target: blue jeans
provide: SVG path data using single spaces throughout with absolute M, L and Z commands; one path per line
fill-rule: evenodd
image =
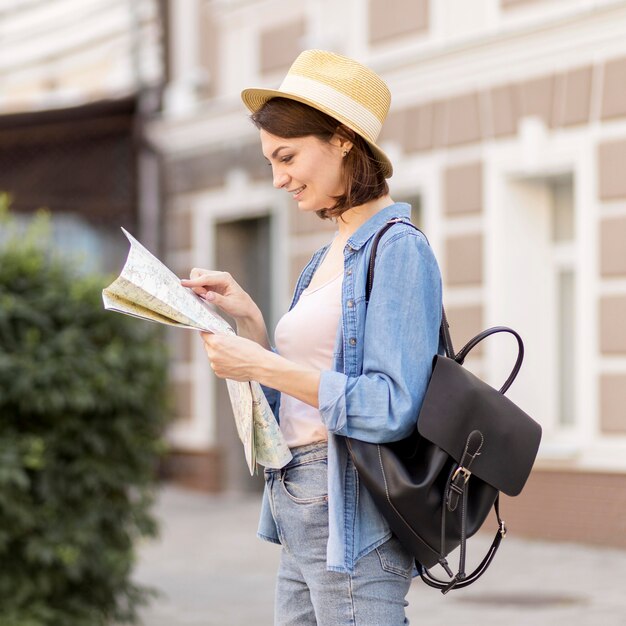
M 327 570 L 328 510 L 327 469 L 327 447 L 325 443 L 317 443 L 292 449 L 293 459 L 286 467 L 279 470 L 265 470 L 265 477 L 268 484 L 270 504 L 282 546 L 281 557 L 276 586 L 275 626 L 401 626 L 409 623 L 405 615 L 406 595 L 410 586 L 413 568 L 413 559 L 393 537 L 358 560 L 353 575 Z

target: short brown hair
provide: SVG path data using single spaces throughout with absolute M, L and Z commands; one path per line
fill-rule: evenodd
M 388 193 L 389 189 L 382 168 L 364 139 L 332 117 L 303 103 L 285 98 L 277 97 L 269 100 L 250 117 L 257 127 L 273 135 L 284 138 L 294 138 L 312 136 L 328 143 L 336 132 L 353 143 L 353 147 L 343 161 L 343 173 L 345 186 L 343 194 L 335 197 L 336 202 L 334 206 L 317 210 L 318 216 L 324 219 L 338 217 L 351 208 L 379 198 Z

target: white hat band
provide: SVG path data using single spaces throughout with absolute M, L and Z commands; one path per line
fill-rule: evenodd
M 292 95 L 314 100 L 340 115 L 345 119 L 350 120 L 361 130 L 364 137 L 375 144 L 383 123 L 369 110 L 359 103 L 343 93 L 326 84 L 298 75 L 288 74 L 283 81 L 279 89 Z

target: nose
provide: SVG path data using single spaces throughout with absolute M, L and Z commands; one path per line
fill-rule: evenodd
M 287 184 L 288 178 L 287 174 L 283 171 L 276 167 L 273 171 L 273 186 L 278 189 L 282 188 Z

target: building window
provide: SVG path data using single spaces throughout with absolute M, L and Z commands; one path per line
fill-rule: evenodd
M 544 425 L 548 439 L 551 434 L 558 440 L 560 434 L 577 426 L 581 417 L 576 411 L 578 390 L 576 382 L 579 363 L 576 336 L 578 325 L 576 308 L 578 281 L 576 262 L 576 240 L 574 197 L 574 178 L 570 175 L 554 177 L 536 178 L 511 181 L 507 189 L 506 198 L 498 213 L 495 247 L 498 251 L 490 267 L 492 279 L 491 306 L 493 318 L 500 324 L 508 325 L 519 331 L 525 343 L 524 367 L 508 395 Z M 494 349 L 496 354 L 494 372 L 504 372 L 512 359 L 509 349 L 498 344 Z
M 570 176 L 553 179 L 549 184 L 551 207 L 551 239 L 553 263 L 552 268 L 555 286 L 555 337 L 558 342 L 557 355 L 557 376 L 559 393 L 557 403 L 558 423 L 563 426 L 575 424 L 575 406 L 573 399 L 575 389 L 574 378 L 575 306 L 576 275 L 575 270 L 575 227 L 573 197 L 573 180 Z

